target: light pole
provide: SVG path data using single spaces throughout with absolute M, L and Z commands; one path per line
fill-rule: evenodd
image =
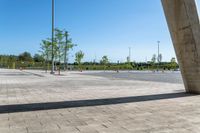
M 128 62 L 129 64 L 131 61 L 131 47 L 129 47 L 129 51 Z
M 64 70 L 66 71 L 68 68 L 67 69 L 68 65 L 67 58 L 68 44 L 68 38 L 69 34 L 66 30 L 65 35 L 66 43 L 65 41 L 66 45 L 65 46 L 64 59 Z
M 51 50 L 52 54 L 52 57 L 51 62 L 52 60 L 51 74 L 54 74 L 54 0 L 52 0 L 52 50 L 51 48 L 52 52 Z
M 160 48 L 159 44 L 160 46 L 160 41 L 157 41 L 158 45 L 158 55 L 157 60 L 158 62 L 157 67 L 157 71 L 159 69 L 160 57 Z

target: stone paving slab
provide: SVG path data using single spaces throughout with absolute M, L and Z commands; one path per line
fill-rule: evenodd
M 185 94 L 183 84 L 170 83 L 164 82 L 112 79 L 104 77 L 85 75 L 73 72 L 64 73 L 64 76 L 53 76 L 40 71 L 25 71 L 0 69 L 0 133 L 200 133 L 200 96 Z M 33 72 L 42 76 L 31 74 Z M 69 106 L 70 104 L 75 106 Z

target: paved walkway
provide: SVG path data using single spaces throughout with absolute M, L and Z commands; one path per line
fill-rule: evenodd
M 110 78 L 113 79 L 113 78 L 118 79 L 132 80 L 147 81 L 161 82 L 170 83 L 178 83 L 183 84 L 182 77 L 180 71 L 167 71 L 163 72 L 159 71 L 160 72 L 144 71 L 121 71 L 118 73 L 115 71 L 109 71 L 103 72 L 99 71 L 93 72 L 86 72 L 88 71 L 84 72 L 81 74 L 88 75 L 97 76 Z
M 200 96 L 196 95 L 184 94 L 184 88 L 182 84 L 145 81 L 114 79 L 107 78 L 88 75 L 84 75 L 76 73 L 66 73 L 62 76 L 54 76 L 38 71 L 25 71 L 0 69 L 0 133 L 200 133 Z

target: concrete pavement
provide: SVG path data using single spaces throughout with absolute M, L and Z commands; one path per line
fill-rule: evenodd
M 200 96 L 196 95 L 189 95 L 184 93 L 184 88 L 183 84 L 151 81 L 145 81 L 131 80 L 102 77 L 98 76 L 84 75 L 78 72 L 66 73 L 62 76 L 53 76 L 40 71 L 24 71 L 0 69 L 0 133 L 162 133 L 173 133 L 177 132 L 186 133 L 196 133 L 200 132 L 199 124 L 200 126 Z

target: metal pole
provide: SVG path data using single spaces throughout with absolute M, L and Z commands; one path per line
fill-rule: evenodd
M 156 42 L 158 43 L 158 56 L 157 60 L 158 62 L 157 67 L 157 71 L 159 69 L 160 57 L 159 47 L 160 41 Z
M 68 67 L 67 58 L 67 53 L 68 47 L 67 49 L 68 45 L 67 47 L 68 43 L 68 32 L 66 30 L 65 34 L 66 40 L 65 50 L 64 57 L 64 68 L 65 72 L 68 68 L 66 67 Z
M 54 0 L 52 0 L 52 61 L 51 59 L 52 63 L 51 74 L 54 74 L 54 45 L 53 47 L 54 43 L 53 45 L 54 41 Z
M 95 58 L 94 62 L 96 65 L 96 52 L 95 54 Z
M 131 47 L 129 47 L 129 64 L 131 61 Z

